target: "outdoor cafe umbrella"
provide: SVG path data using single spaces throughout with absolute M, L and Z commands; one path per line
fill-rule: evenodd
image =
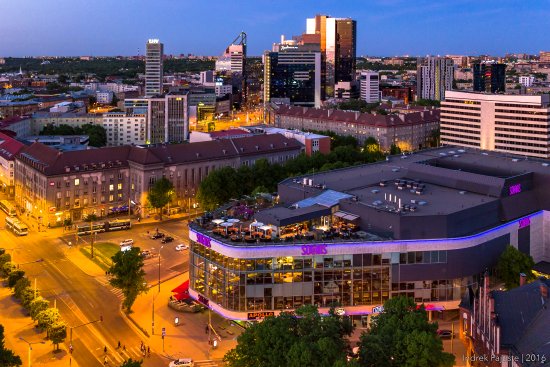
M 225 221 L 221 219 L 215 219 L 211 221 L 217 225 L 219 225 Z
M 225 229 L 226 235 L 227 233 L 228 227 L 230 227 L 234 224 L 228 222 L 224 222 L 219 225 L 226 228 Z
M 260 229 L 264 231 L 264 233 L 268 231 L 267 230 L 273 229 L 272 228 L 272 226 L 268 225 L 264 225 L 259 228 Z
M 252 222 L 250 225 L 250 229 L 249 227 L 250 231 L 252 227 L 260 227 L 264 225 L 264 223 L 260 222 Z
M 227 222 L 235 224 L 233 223 L 236 223 L 240 222 L 240 220 L 236 218 L 231 218 L 233 219 L 228 219 Z

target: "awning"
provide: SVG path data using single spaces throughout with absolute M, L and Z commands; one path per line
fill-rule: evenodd
M 333 215 L 337 217 L 339 217 L 345 220 L 351 221 L 355 220 L 359 218 L 359 216 L 349 213 L 342 211 L 338 211 L 333 214 Z
M 175 293 L 179 293 L 188 292 L 189 288 L 189 280 L 187 280 L 180 285 L 173 289 L 171 292 Z
M 174 294 L 174 298 L 178 301 L 190 299 L 190 296 L 188 292 L 181 292 L 183 293 L 179 293 L 175 295 Z

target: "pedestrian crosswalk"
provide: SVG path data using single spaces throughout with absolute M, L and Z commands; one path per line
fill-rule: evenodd
M 104 361 L 107 361 L 108 366 L 114 366 L 119 365 L 123 362 L 131 358 L 134 360 L 138 360 L 148 357 L 144 355 L 139 346 L 135 346 L 131 347 L 123 345 L 121 348 L 109 353 L 104 356 Z
M 125 297 L 124 296 L 122 290 L 118 288 L 110 288 L 110 290 L 115 296 L 121 300 Z

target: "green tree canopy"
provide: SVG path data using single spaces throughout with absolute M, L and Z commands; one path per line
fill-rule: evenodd
M 35 291 L 29 287 L 22 289 L 20 298 L 21 300 L 22 306 L 28 310 L 30 309 L 30 303 L 36 298 L 35 295 Z
M 40 135 L 89 135 L 89 145 L 95 147 L 102 147 L 106 145 L 107 140 L 107 136 L 105 128 L 103 126 L 90 124 L 85 124 L 79 127 L 74 127 L 69 125 L 63 124 L 56 126 L 50 124 L 45 126 L 40 133 Z
M 500 256 L 496 268 L 498 277 L 503 280 L 507 289 L 510 289 L 519 286 L 520 273 L 524 273 L 527 277 L 528 280 L 533 279 L 534 277 L 532 270 L 534 262 L 531 256 L 521 252 L 513 246 L 509 245 Z
M 122 363 L 120 367 L 141 367 L 143 363 L 143 360 L 138 361 L 136 360 L 132 360 L 132 358 L 131 358 L 127 360 L 126 360 Z
M 5 348 L 4 326 L 0 324 L 0 366 L 7 367 L 14 367 L 21 366 L 22 362 L 19 356 L 15 355 L 13 351 Z
M 25 276 L 25 272 L 22 270 L 13 270 L 8 276 L 8 286 L 11 288 L 13 288 L 17 282 Z
M 148 202 L 152 208 L 160 209 L 160 219 L 162 219 L 162 210 L 170 201 L 174 193 L 174 187 L 171 181 L 166 178 L 167 177 L 162 177 L 154 183 L 149 191 L 148 196 Z
M 308 305 L 297 309 L 295 314 L 283 313 L 276 317 L 269 317 L 259 323 L 254 324 L 238 337 L 237 347 L 225 355 L 224 360 L 229 367 L 332 367 L 338 362 L 345 364 L 348 348 L 347 338 L 353 331 L 352 323 L 348 317 L 337 316 L 332 312 L 327 316 L 321 316 L 315 306 Z
M 57 322 L 50 326 L 49 331 L 49 338 L 52 342 L 54 344 L 54 348 L 55 350 L 59 350 L 59 344 L 63 342 L 66 339 L 67 335 L 67 328 L 65 324 L 61 321 L 58 320 Z
M 31 301 L 29 305 L 29 310 L 31 318 L 36 321 L 38 320 L 38 315 L 43 311 L 44 311 L 49 308 L 49 301 L 48 301 L 42 297 L 37 297 Z
M 16 283 L 14 287 L 14 294 L 15 298 L 20 299 L 21 299 L 22 293 L 25 289 L 30 287 L 30 282 L 28 278 L 20 278 Z
M 454 363 L 454 355 L 443 352 L 442 340 L 437 336 L 438 323 L 432 323 L 428 321 L 427 313 L 423 307 L 417 307 L 413 298 L 401 297 L 394 297 L 385 302 L 383 312 L 373 318 L 371 329 L 367 332 L 362 334 L 360 339 L 359 362 L 360 366 L 395 367 L 401 366 L 414 367 L 451 367 Z
M 138 295 L 147 291 L 147 286 L 145 278 L 145 273 L 143 269 L 144 261 L 139 247 L 132 247 L 129 251 L 118 251 L 112 258 L 113 264 L 109 270 L 109 272 L 112 276 L 109 281 L 112 286 L 120 289 L 124 296 L 123 306 L 126 308 L 127 312 L 129 312 Z
M 48 337 L 49 335 L 49 329 L 60 320 L 60 316 L 58 308 L 48 308 L 38 313 L 36 317 L 36 321 L 38 322 L 38 326 L 39 328 L 48 330 Z

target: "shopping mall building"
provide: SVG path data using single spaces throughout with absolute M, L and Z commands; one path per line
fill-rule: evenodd
M 400 295 L 412 297 L 432 311 L 456 310 L 468 286 L 477 287 L 481 274 L 494 267 L 500 254 L 509 243 L 533 257 L 536 263 L 550 260 L 550 166 L 545 161 L 471 149 L 445 147 L 402 156 L 393 156 L 382 162 L 287 179 L 278 185 L 279 205 L 255 213 L 251 220 L 227 217 L 212 221 L 198 221 L 190 224 L 190 295 L 229 319 L 252 320 L 308 304 L 318 305 L 323 313 L 336 301 L 348 315 L 367 315 L 378 312 L 386 299 Z

